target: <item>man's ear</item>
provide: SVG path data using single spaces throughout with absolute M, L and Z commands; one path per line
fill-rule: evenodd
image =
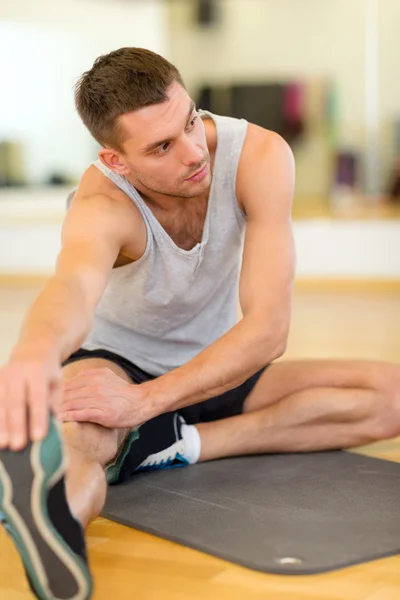
M 130 171 L 128 167 L 127 167 L 119 154 L 113 150 L 109 148 L 102 148 L 98 153 L 98 157 L 105 166 L 111 170 L 121 175 L 128 175 Z

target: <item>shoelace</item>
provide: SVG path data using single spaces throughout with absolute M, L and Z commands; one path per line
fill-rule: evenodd
M 158 466 L 163 467 L 173 463 L 173 458 L 170 457 L 166 460 L 162 459 L 161 461 L 154 461 L 145 466 L 144 468 L 149 468 Z

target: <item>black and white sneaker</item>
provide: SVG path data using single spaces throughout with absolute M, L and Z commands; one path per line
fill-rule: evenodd
M 108 465 L 106 470 L 108 484 L 111 485 L 125 481 L 135 473 L 153 470 L 176 468 L 187 466 L 190 462 L 184 457 L 185 449 L 181 431 L 182 426 L 186 422 L 177 412 L 169 412 L 161 415 L 132 430 L 113 462 Z
M 81 525 L 71 513 L 67 502 L 65 484 L 66 462 L 61 430 L 57 421 L 51 415 L 48 434 L 44 441 L 29 443 L 23 451 L 0 450 L 0 522 L 13 541 L 20 555 L 30 587 L 35 596 L 41 600 L 88 600 L 92 596 L 93 582 L 88 566 L 84 535 Z

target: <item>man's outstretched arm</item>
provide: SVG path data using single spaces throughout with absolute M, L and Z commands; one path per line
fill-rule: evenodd
M 48 281 L 34 303 L 26 318 L 18 341 L 12 351 L 9 363 L 0 369 L 0 448 L 10 447 L 15 450 L 23 448 L 28 440 L 42 439 L 47 432 L 48 410 L 57 406 L 60 396 L 61 362 L 78 348 L 90 330 L 94 311 L 104 289 L 109 275 L 123 243 L 125 218 L 118 218 L 118 211 L 109 199 L 104 197 L 94 197 L 78 203 L 74 203 L 67 216 L 62 230 L 62 247 L 54 274 Z

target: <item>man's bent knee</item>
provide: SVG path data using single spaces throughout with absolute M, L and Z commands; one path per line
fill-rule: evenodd
M 127 434 L 127 430 L 121 429 L 108 429 L 98 424 L 86 422 L 69 422 L 63 424 L 63 428 L 65 440 L 68 447 L 77 452 L 81 452 L 84 457 L 100 463 L 103 467 L 115 457 Z M 64 381 L 68 381 L 90 369 L 110 369 L 117 375 L 129 383 L 133 383 L 128 374 L 118 365 L 109 360 L 98 358 L 85 358 L 70 363 L 64 366 L 63 371 Z
M 99 369 L 103 369 L 107 368 L 113 371 L 117 375 L 129 383 L 133 383 L 132 379 L 129 376 L 120 366 L 109 360 L 98 358 L 83 358 L 67 364 L 62 368 L 64 381 L 68 381 L 81 374 L 86 370 Z
M 94 423 L 87 423 L 70 422 L 62 424 L 64 439 L 68 450 L 81 454 L 84 459 L 99 463 L 103 467 L 114 458 L 117 453 L 120 439 L 119 430 L 109 429 Z

